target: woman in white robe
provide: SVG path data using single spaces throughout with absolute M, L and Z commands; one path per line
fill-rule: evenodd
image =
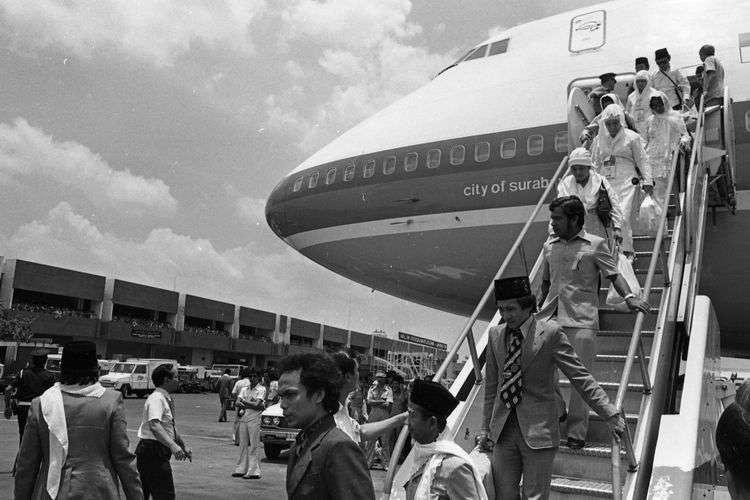
M 640 202 L 638 192 L 641 188 L 650 195 L 653 190 L 652 173 L 640 135 L 626 128 L 624 114 L 619 106 L 611 104 L 602 112 L 604 126 L 600 128 L 592 146 L 592 164 L 598 173 L 608 181 L 620 202 L 623 218 L 621 230 L 623 239 L 622 246 L 623 253 L 629 254 L 633 252 L 632 229 L 634 220 L 637 216 L 637 207 L 634 215 L 634 206 Z
M 651 100 L 652 116 L 648 119 L 646 138 L 647 142 L 645 150 L 650 164 L 654 181 L 654 199 L 663 206 L 666 202 L 669 170 L 673 160 L 673 153 L 677 147 L 688 149 L 691 140 L 682 117 L 679 113 L 670 108 L 667 96 L 663 92 L 657 91 Z
M 649 73 L 645 69 L 636 73 L 634 90 L 628 97 L 625 109 L 634 119 L 637 132 L 645 138 L 648 118 L 651 116 L 650 99 L 656 92 L 651 85 L 651 81 Z

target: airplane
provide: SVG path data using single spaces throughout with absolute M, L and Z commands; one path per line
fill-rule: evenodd
M 657 2 L 633 0 L 600 3 L 513 27 L 482 41 L 426 84 L 340 135 L 285 176 L 270 194 L 266 207 L 267 222 L 275 233 L 303 255 L 337 273 L 369 287 L 403 299 L 460 315 L 470 315 L 563 157 L 574 145 L 567 128 L 567 99 L 570 88 L 598 85 L 597 75 L 611 71 L 618 74 L 618 92 L 625 95 L 633 77 L 635 57 L 648 56 L 654 70 L 653 51 L 666 46 L 672 57 L 672 67 L 685 67 L 689 75 L 700 62 L 697 50 L 707 42 L 715 46 L 733 96 L 736 149 L 736 216 L 720 208 L 713 213 L 704 248 L 701 292 L 710 295 L 721 323 L 723 355 L 750 356 L 750 337 L 744 336 L 744 300 L 750 293 L 750 177 L 750 11 L 742 1 L 668 0 Z M 542 211 L 531 229 L 531 236 L 507 275 L 528 273 L 547 234 L 547 210 Z

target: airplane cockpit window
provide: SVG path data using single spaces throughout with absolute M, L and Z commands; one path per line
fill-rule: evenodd
M 467 61 L 484 57 L 488 46 L 486 44 L 477 48 L 471 52 L 465 57 L 464 61 Z
M 480 142 L 475 145 L 475 150 L 474 154 L 476 162 L 485 162 L 489 159 L 490 155 L 490 144 L 487 142 Z
M 304 181 L 304 177 L 298 177 L 295 181 L 293 187 L 293 192 L 298 192 L 301 188 Z
M 385 158 L 383 162 L 383 173 L 386 175 L 390 175 L 395 171 L 396 165 L 396 156 L 390 156 Z
M 514 138 L 505 139 L 501 142 L 500 151 L 502 159 L 509 159 L 514 157 L 516 153 L 516 149 L 517 143 Z
M 568 144 L 568 130 L 557 131 L 554 138 L 554 147 L 556 152 L 562 153 L 567 152 Z
M 365 164 L 363 172 L 363 177 L 366 178 L 370 178 L 374 175 L 375 167 L 375 160 L 373 159 L 369 159 Z
M 427 168 L 435 168 L 439 167 L 441 159 L 441 149 L 430 149 L 427 154 Z
M 319 173 L 320 172 L 316 171 L 311 176 L 308 183 L 308 188 L 312 189 L 316 187 L 318 182 L 319 177 Z
M 509 39 L 505 39 L 501 40 L 491 43 L 489 51 L 488 56 L 492 56 L 505 53 L 508 49 Z
M 412 152 L 413 153 L 408 153 L 404 160 L 404 171 L 410 172 L 416 170 L 418 165 L 418 153 Z
M 533 134 L 535 135 L 530 135 L 527 139 L 527 152 L 529 156 L 535 156 L 540 155 L 543 151 L 543 135 Z
M 347 165 L 344 172 L 343 180 L 346 182 L 350 181 L 354 178 L 355 172 L 355 165 L 356 164 L 352 163 L 348 165 Z
M 463 164 L 465 159 L 465 147 L 462 145 L 453 146 L 450 152 L 450 163 L 455 166 Z
M 332 184 L 335 180 L 336 174 L 336 170 L 338 170 L 335 167 L 328 169 L 325 180 L 325 184 L 328 185 Z

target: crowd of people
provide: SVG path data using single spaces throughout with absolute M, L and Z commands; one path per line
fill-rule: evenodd
M 91 311 L 78 310 L 62 306 L 58 306 L 30 303 L 14 303 L 11 310 L 52 315 L 56 319 L 61 319 L 67 317 L 95 318 L 96 314 Z
M 219 336 L 224 336 L 228 337 L 230 335 L 227 331 L 210 327 L 190 326 L 186 326 L 185 331 L 202 335 Z
M 113 316 L 112 321 L 128 323 L 132 328 L 139 329 L 157 329 L 174 328 L 169 322 L 163 321 L 152 320 L 141 318 L 135 318 L 119 316 Z

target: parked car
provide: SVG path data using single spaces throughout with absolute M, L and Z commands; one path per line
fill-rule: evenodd
M 61 358 L 62 354 L 58 353 L 59 354 L 48 354 L 47 359 L 45 363 L 45 369 L 53 374 L 56 381 L 59 381 L 60 373 L 60 368 Z
M 270 459 L 278 459 L 282 451 L 291 447 L 300 429 L 295 428 L 287 425 L 284 418 L 281 406 L 277 403 L 265 409 L 261 415 L 261 441 L 263 444 L 266 457 Z
M 124 362 L 116 363 L 112 368 L 107 375 L 103 375 L 99 379 L 102 386 L 120 391 L 124 398 L 134 393 L 137 397 L 143 397 L 154 390 L 154 386 L 151 377 L 153 370 L 157 367 L 163 364 L 171 364 L 175 367 L 179 365 L 176 360 L 145 358 L 131 358 Z

